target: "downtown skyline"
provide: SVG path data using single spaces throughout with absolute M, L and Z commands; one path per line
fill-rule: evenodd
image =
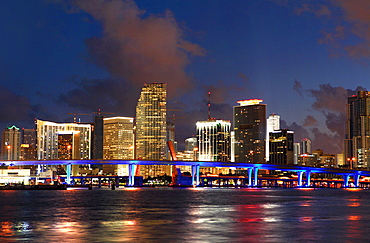
M 369 39 L 366 34 L 370 21 L 366 18 L 370 4 L 365 1 L 315 1 L 315 5 L 308 1 L 190 1 L 181 3 L 164 1 L 33 1 L 4 1 L 0 16 L 3 30 L 1 64 L 1 114 L 0 123 L 4 127 L 14 124 L 31 129 L 35 118 L 59 122 L 72 122 L 73 118 L 67 113 L 85 113 L 92 114 L 99 109 L 120 116 L 133 116 L 142 84 L 156 82 L 168 83 L 168 108 L 181 111 L 168 112 L 167 116 L 186 117 L 176 120 L 177 141 L 181 142 L 195 133 L 195 122 L 207 119 L 207 91 L 211 92 L 211 115 L 217 119 L 232 120 L 232 107 L 237 105 L 236 100 L 259 98 L 267 105 L 267 115 L 274 113 L 282 117 L 281 127 L 294 130 L 297 141 L 305 137 L 311 138 L 314 149 L 321 148 L 330 153 L 340 153 L 343 149 L 343 139 L 345 124 L 345 108 L 348 96 L 354 95 L 356 90 L 366 90 L 369 75 L 368 60 Z M 92 116 L 80 116 L 81 122 L 93 122 Z

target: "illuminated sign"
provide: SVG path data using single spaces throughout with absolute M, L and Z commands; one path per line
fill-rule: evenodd
M 250 99 L 248 100 L 241 100 L 236 102 L 240 104 L 240 106 L 247 106 L 260 104 L 260 103 L 264 101 L 260 99 Z

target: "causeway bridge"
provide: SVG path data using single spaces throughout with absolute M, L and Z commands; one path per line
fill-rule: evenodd
M 249 163 L 217 162 L 193 161 L 162 161 L 148 160 L 34 160 L 32 161 L 0 161 L 0 164 L 7 166 L 13 166 L 32 165 L 36 166 L 49 165 L 64 165 L 66 168 L 66 183 L 70 185 L 72 174 L 71 169 L 72 165 L 128 165 L 128 170 L 129 172 L 127 186 L 135 186 L 135 167 L 138 165 L 157 165 L 180 166 L 191 166 L 191 181 L 189 186 L 199 186 L 201 181 L 200 171 L 200 167 L 229 167 L 246 170 L 248 175 L 247 178 L 246 186 L 258 186 L 258 171 L 260 170 L 285 171 L 297 173 L 297 187 L 310 186 L 311 182 L 311 175 L 315 173 L 322 174 L 331 174 L 341 176 L 343 180 L 343 187 L 349 187 L 350 180 L 353 181 L 354 187 L 359 187 L 360 180 L 361 176 L 370 177 L 370 171 L 366 170 L 343 169 L 335 168 L 325 168 L 291 165 L 283 165 L 263 163 Z

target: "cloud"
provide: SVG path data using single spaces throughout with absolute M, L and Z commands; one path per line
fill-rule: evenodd
M 291 4 L 294 4 L 295 8 L 294 12 L 299 15 L 306 14 L 313 14 L 319 18 L 325 18 L 325 23 L 328 24 L 326 28 L 322 30 L 323 36 L 318 41 L 319 44 L 325 44 L 330 48 L 331 56 L 339 56 L 344 54 L 352 58 L 359 59 L 368 59 L 370 55 L 370 1 L 366 0 L 356 0 L 352 1 L 346 0 L 338 0 L 336 1 L 329 1 L 325 4 L 311 2 L 309 3 L 301 3 L 298 7 L 296 1 L 290 1 Z
M 314 116 L 308 115 L 305 119 L 303 123 L 303 127 L 317 126 L 318 125 L 318 121 L 313 117 Z
M 64 94 L 60 94 L 55 100 L 58 104 L 62 103 L 66 104 L 70 107 L 90 112 L 94 112 L 100 109 L 105 112 L 113 112 L 119 115 L 134 116 L 135 112 L 136 103 L 140 93 L 140 89 L 134 87 L 129 83 L 122 80 L 112 79 L 92 79 L 92 80 L 84 78 L 73 77 L 65 82 L 73 82 L 78 88 L 71 90 Z
M 28 98 L 18 95 L 8 89 L 4 87 L 0 87 L 0 115 L 1 113 L 0 119 L 0 123 L 15 123 L 21 121 L 28 120 L 29 118 L 32 107 Z
M 172 96 L 179 96 L 193 87 L 192 77 L 186 73 L 186 68 L 191 62 L 192 57 L 205 55 L 205 50 L 198 45 L 186 40 L 183 30 L 179 26 L 171 12 L 167 11 L 161 15 L 155 15 L 147 13 L 143 10 L 139 9 L 133 0 L 113 0 L 109 1 L 99 0 L 76 0 L 70 2 L 76 7 L 85 12 L 101 23 L 103 31 L 102 36 L 97 36 L 86 40 L 86 44 L 92 60 L 111 73 L 114 77 L 124 79 L 136 87 L 141 87 L 145 83 L 155 82 L 164 83 L 168 83 L 168 93 Z
M 318 89 L 311 89 L 305 90 L 297 80 L 292 88 L 301 94 L 309 95 L 315 99 L 312 105 L 313 109 L 323 114 L 325 119 L 325 125 L 329 132 L 322 132 L 316 126 L 307 130 L 303 130 L 303 127 L 310 127 L 319 125 L 317 120 L 312 116 L 307 116 L 301 128 L 297 123 L 295 128 L 300 130 L 296 133 L 301 137 L 305 137 L 301 135 L 305 133 L 311 134 L 306 137 L 309 137 L 317 148 L 321 148 L 330 153 L 340 153 L 343 149 L 343 144 L 345 132 L 346 110 L 347 98 L 358 93 L 359 90 L 367 90 L 359 85 L 355 90 L 350 89 L 346 89 L 340 86 L 334 87 L 329 84 L 321 84 Z
M 295 80 L 294 83 L 293 90 L 295 90 L 302 98 L 303 96 L 303 91 L 301 83 L 299 81 Z

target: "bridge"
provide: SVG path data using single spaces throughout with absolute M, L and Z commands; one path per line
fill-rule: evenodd
M 135 165 L 157 165 L 180 166 L 191 166 L 192 170 L 191 177 L 191 185 L 197 186 L 200 185 L 200 167 L 230 167 L 247 170 L 248 174 L 247 186 L 258 186 L 258 170 L 272 170 L 287 171 L 297 173 L 297 183 L 298 187 L 306 186 L 310 186 L 311 177 L 312 173 L 341 175 L 343 179 L 343 187 L 348 187 L 350 178 L 352 178 L 355 187 L 359 187 L 360 177 L 363 176 L 370 176 L 370 171 L 362 170 L 331 168 L 321 168 L 304 166 L 290 165 L 284 165 L 261 163 L 244 163 L 193 161 L 171 161 L 139 160 L 35 160 L 31 161 L 0 161 L 0 164 L 7 166 L 12 166 L 33 165 L 37 166 L 46 165 L 62 165 L 66 166 L 66 180 L 67 184 L 71 184 L 71 166 L 74 165 L 128 165 L 128 186 L 135 186 Z

